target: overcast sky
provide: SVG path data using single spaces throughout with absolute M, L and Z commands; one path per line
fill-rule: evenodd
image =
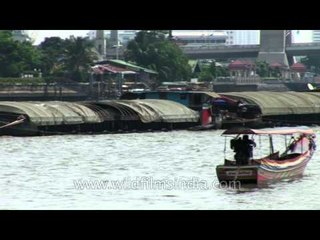
M 69 37 L 69 36 L 73 35 L 76 37 L 78 36 L 85 37 L 90 30 L 29 30 L 29 35 L 30 33 L 31 37 L 35 39 L 35 44 L 37 45 L 43 41 L 46 37 L 50 37 L 57 36 L 64 39 Z M 312 30 L 301 30 L 298 32 L 299 31 L 294 31 L 294 42 L 311 42 L 312 40 Z
M 35 44 L 37 45 L 43 41 L 46 37 L 54 37 L 56 36 L 65 39 L 65 38 L 69 38 L 72 34 L 73 35 L 76 37 L 78 36 L 85 37 L 89 31 L 90 30 L 29 30 L 29 35 L 33 38 L 35 39 Z

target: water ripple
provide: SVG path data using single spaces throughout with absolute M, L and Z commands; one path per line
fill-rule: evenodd
M 320 173 L 319 150 L 308 165 L 303 178 L 290 181 L 284 181 L 270 185 L 264 188 L 248 187 L 237 189 L 225 189 L 217 187 L 217 179 L 214 166 L 223 162 L 225 156 L 223 150 L 224 140 L 221 136 L 222 131 L 191 132 L 187 131 L 169 132 L 97 135 L 75 135 L 19 138 L 11 137 L 1 137 L 2 145 L 0 152 L 0 186 L 1 192 L 0 209 L 319 209 L 320 189 L 317 185 Z M 85 189 L 77 189 L 76 181 L 98 183 Z M 106 182 L 117 185 L 110 189 L 106 187 Z M 267 147 L 260 152 L 267 152 Z M 314 130 L 319 134 L 320 128 Z M 210 187 L 203 190 L 203 186 Z

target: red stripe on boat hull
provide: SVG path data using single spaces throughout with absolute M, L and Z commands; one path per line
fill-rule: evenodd
M 239 181 L 245 183 L 258 183 L 256 184 L 264 183 L 270 181 L 280 180 L 283 179 L 299 177 L 303 175 L 306 166 L 312 156 L 313 151 L 311 154 L 304 155 L 305 158 L 304 161 L 297 165 L 291 167 L 287 169 L 267 169 L 262 165 L 257 165 L 235 166 L 229 166 L 221 165 L 217 166 L 216 171 L 219 181 L 221 182 L 225 181 L 226 182 Z

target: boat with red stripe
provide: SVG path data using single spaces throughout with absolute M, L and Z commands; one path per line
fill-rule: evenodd
M 301 177 L 308 163 L 312 157 L 316 149 L 316 144 L 315 140 L 316 136 L 313 130 L 308 127 L 302 126 L 300 127 L 286 127 L 259 129 L 239 128 L 230 129 L 223 132 L 222 136 L 229 137 L 233 137 L 230 141 L 230 147 L 235 153 L 233 157 L 226 157 L 227 147 L 227 140 L 225 140 L 225 146 L 224 150 L 225 156 L 225 161 L 223 165 L 217 165 L 216 170 L 217 176 L 220 182 L 235 182 L 260 184 L 271 181 L 292 178 Z M 261 145 L 261 137 L 267 138 L 269 143 L 269 152 L 267 155 L 260 157 L 253 154 L 256 151 L 257 145 L 253 138 L 259 137 Z M 282 136 L 285 140 L 284 150 L 280 155 L 280 150 L 275 151 L 274 146 L 274 136 Z

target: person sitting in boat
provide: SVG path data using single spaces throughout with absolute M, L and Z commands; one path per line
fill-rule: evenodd
M 256 147 L 256 143 L 252 140 L 248 138 L 250 137 L 248 135 L 244 135 L 243 138 L 242 142 L 243 146 L 243 150 L 245 157 L 245 163 L 243 164 L 247 164 L 249 159 L 250 161 L 253 157 L 253 148 Z
M 298 138 L 296 139 L 293 135 L 291 138 L 291 142 L 288 147 L 288 150 L 286 151 L 294 152 L 296 147 L 296 143 L 298 142 Z

